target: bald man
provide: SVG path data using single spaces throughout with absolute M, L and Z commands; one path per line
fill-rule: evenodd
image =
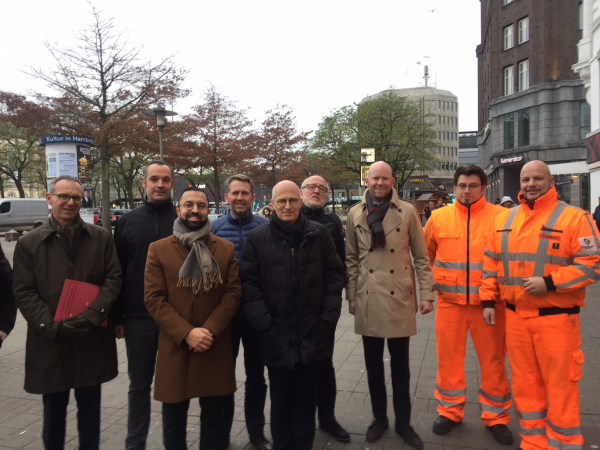
M 506 301 L 506 341 L 510 363 L 513 394 L 520 423 L 521 449 L 583 449 L 580 422 L 578 381 L 582 376 L 583 353 L 580 349 L 581 340 L 579 312 L 585 303 L 586 287 L 600 278 L 600 259 L 598 231 L 589 213 L 558 200 L 553 178 L 547 165 L 541 161 L 531 161 L 523 167 L 520 177 L 519 205 L 498 215 L 484 254 L 484 266 L 480 295 L 484 308 L 484 319 L 489 326 L 496 326 L 495 302 Z
M 269 222 L 256 228 L 248 233 L 243 249 L 241 270 L 244 310 L 249 324 L 260 336 L 259 350 L 262 361 L 268 368 L 271 402 L 271 427 L 274 449 L 311 449 L 314 441 L 317 394 L 322 361 L 332 356 L 331 329 L 336 326 L 341 311 L 341 294 L 344 284 L 344 267 L 337 253 L 332 239 L 324 226 L 307 219 L 300 213 L 301 195 L 298 186 L 290 181 L 282 181 L 273 188 L 272 203 L 274 209 Z
M 415 284 L 415 269 L 420 285 L 420 312 L 425 315 L 433 310 L 433 276 L 421 223 L 415 207 L 410 203 L 400 200 L 393 186 L 395 181 L 390 167 L 387 163 L 380 161 L 371 165 L 365 182 L 367 189 L 361 202 L 350 208 L 347 219 L 346 258 L 348 281 L 346 288 L 346 296 L 349 303 L 349 312 L 355 315 L 355 332 L 362 336 L 369 388 L 374 419 L 367 431 L 366 441 L 370 443 L 378 442 L 389 425 L 387 414 L 387 397 L 383 359 L 384 346 L 386 339 L 390 355 L 393 403 L 396 418 L 395 431 L 402 436 L 406 444 L 414 448 L 423 449 L 423 442 L 411 425 L 409 350 L 410 336 L 417 334 L 416 317 L 418 299 Z

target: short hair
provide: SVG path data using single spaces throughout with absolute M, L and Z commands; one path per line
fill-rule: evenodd
M 82 190 L 84 190 L 83 186 L 81 182 L 78 178 L 72 176 L 66 175 L 62 175 L 52 180 L 50 184 L 49 183 L 48 191 L 50 194 L 54 194 L 55 187 L 58 182 L 64 180 L 72 182 L 75 182 L 81 186 Z
M 178 202 L 179 204 L 181 201 L 181 199 L 185 193 L 190 191 L 197 192 L 202 192 L 206 197 L 208 202 L 208 196 L 205 190 L 201 189 L 202 188 L 195 187 L 191 186 L 193 187 L 188 187 L 182 191 L 182 192 L 179 197 Z
M 322 175 L 316 174 L 312 174 L 314 175 L 311 175 L 305 179 L 303 181 L 301 184 L 301 188 L 299 189 L 303 189 L 305 187 L 305 183 L 308 179 L 316 176 L 322 178 L 325 182 L 327 186 L 327 181 Z
M 483 169 L 473 164 L 465 166 L 459 166 L 456 170 L 454 174 L 454 183 L 455 187 L 458 183 L 458 180 L 461 175 L 469 176 L 474 175 L 478 176 L 482 185 L 487 185 L 487 176 Z
M 231 182 L 235 181 L 235 180 L 248 183 L 250 185 L 250 189 L 252 194 L 255 192 L 253 190 L 254 186 L 252 179 L 246 175 L 242 174 L 236 174 L 229 176 L 226 181 L 227 191 L 225 192 L 229 193 L 230 187 Z
M 173 170 L 170 165 L 169 165 L 163 161 L 158 160 L 148 163 L 143 169 L 143 179 L 146 180 L 148 169 L 151 165 L 155 165 L 164 166 L 168 167 L 171 173 L 171 177 L 173 177 Z

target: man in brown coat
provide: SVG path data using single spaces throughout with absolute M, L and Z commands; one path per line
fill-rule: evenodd
M 416 325 L 417 298 L 414 269 L 418 277 L 420 288 L 420 312 L 425 315 L 433 310 L 433 276 L 420 220 L 414 205 L 398 199 L 390 166 L 382 160 L 371 165 L 366 182 L 367 188 L 362 201 L 350 209 L 347 217 L 346 260 L 348 281 L 346 291 L 350 313 L 355 315 L 355 332 L 363 336 L 363 345 L 374 420 L 367 432 L 366 441 L 372 443 L 380 439 L 388 427 L 387 404 L 383 359 L 384 344 L 386 339 L 391 358 L 391 371 L 394 409 L 396 417 L 395 429 L 404 439 L 407 444 L 415 448 L 423 448 L 423 443 L 410 424 L 411 414 L 409 357 L 410 336 L 417 334 Z
M 44 414 L 43 438 L 45 449 L 63 449 L 65 444 L 66 418 L 70 390 L 74 389 L 78 412 L 79 448 L 83 450 L 99 449 L 100 434 L 101 384 L 115 378 L 118 372 L 116 344 L 112 327 L 100 326 L 105 320 L 119 293 L 121 284 L 121 270 L 113 240 L 109 232 L 102 228 L 83 222 L 79 215 L 83 196 L 83 189 L 78 179 L 62 175 L 51 182 L 46 198 L 52 209 L 52 215 L 43 225 L 20 238 L 17 243 L 14 254 L 13 290 L 16 303 L 28 325 L 25 362 L 25 390 L 31 394 L 43 394 Z M 101 287 L 98 296 L 81 315 L 66 320 L 54 321 L 64 283 L 66 279 L 89 283 Z
M 163 403 L 163 443 L 167 450 L 186 449 L 187 413 L 190 399 L 199 398 L 201 409 L 200 449 L 220 450 L 228 446 L 229 438 L 220 431 L 226 409 L 226 396 L 236 391 L 234 360 L 232 350 L 230 324 L 242 298 L 236 257 L 233 244 L 212 234 L 208 218 L 209 206 L 205 192 L 197 188 L 189 188 L 184 191 L 179 201 L 173 235 L 150 244 L 145 271 L 145 302 L 149 312 L 160 328 L 155 384 L 155 398 Z

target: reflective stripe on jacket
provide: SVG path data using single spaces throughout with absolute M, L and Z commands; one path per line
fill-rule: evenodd
M 483 268 L 483 257 L 485 245 L 492 232 L 495 218 L 506 209 L 492 204 L 482 197 L 468 208 L 458 202 L 454 204 L 434 211 L 425 228 L 425 236 L 430 260 L 434 270 L 434 276 L 439 302 L 446 301 L 461 304 L 480 304 L 479 291 Z
M 480 295 L 482 301 L 502 299 L 517 306 L 517 311 L 523 316 L 538 316 L 538 308 L 553 307 L 566 308 L 585 305 L 585 287 L 600 280 L 600 243 L 598 239 L 598 230 L 589 213 L 557 200 L 557 192 L 553 186 L 546 194 L 536 200 L 533 209 L 529 206 L 519 193 L 521 205 L 505 212 L 496 218 L 494 231 L 487 243 L 484 258 L 484 271 Z M 557 290 L 533 297 L 525 291 L 523 278 L 551 276 Z

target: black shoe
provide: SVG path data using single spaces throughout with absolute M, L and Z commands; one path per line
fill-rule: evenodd
M 506 425 L 500 424 L 487 427 L 488 430 L 492 432 L 495 439 L 498 443 L 505 445 L 511 445 L 513 442 L 513 437 L 511 432 Z
M 335 440 L 342 442 L 350 442 L 351 438 L 347 431 L 338 423 L 336 419 L 326 424 L 322 423 L 319 424 L 319 428 L 323 431 L 330 434 Z
M 375 419 L 369 427 L 366 434 L 366 440 L 368 443 L 372 443 L 376 442 L 381 439 L 384 431 L 389 428 L 389 422 L 387 418 L 384 422 L 378 421 L 380 420 Z
M 219 444 L 219 450 L 225 450 L 230 447 L 230 442 L 231 441 L 227 440 L 222 442 Z
M 440 435 L 444 435 L 450 432 L 452 428 L 461 423 L 452 420 L 444 416 L 440 416 L 434 421 L 433 428 L 433 433 Z
M 396 432 L 402 436 L 406 444 L 416 449 L 423 449 L 424 445 L 419 435 L 415 431 L 412 426 L 408 426 L 400 427 L 396 427 Z
M 263 436 L 258 438 L 250 439 L 250 442 L 253 448 L 257 450 L 272 450 L 272 444 Z

